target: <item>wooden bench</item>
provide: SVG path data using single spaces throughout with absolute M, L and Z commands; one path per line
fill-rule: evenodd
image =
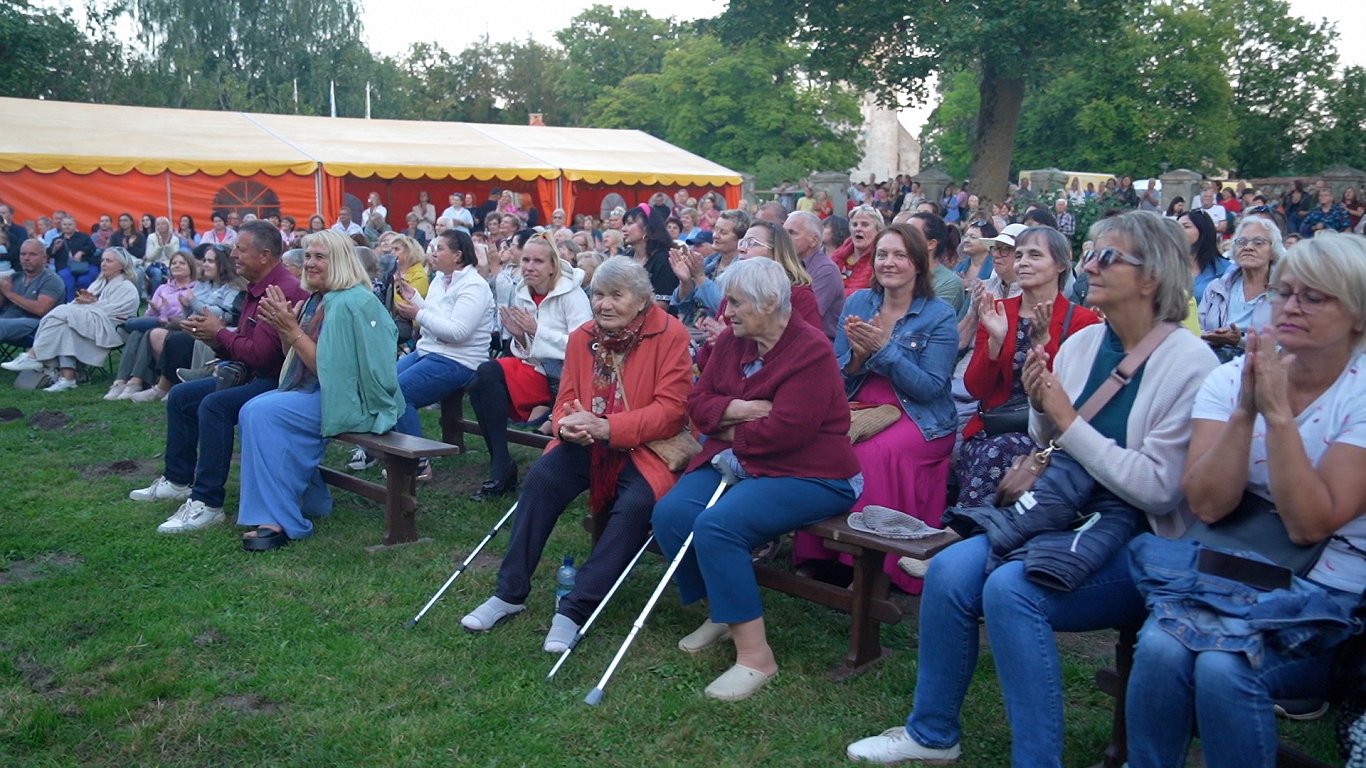
M 1125 704 L 1126 691 L 1137 641 L 1137 627 L 1120 629 L 1115 648 L 1116 663 L 1114 667 L 1100 669 L 1095 676 L 1095 682 L 1101 691 L 1115 699 L 1112 726 L 1111 739 L 1104 752 L 1102 761 L 1096 768 L 1121 768 L 1127 762 L 1127 732 Z M 1276 765 L 1280 768 L 1332 768 L 1330 764 L 1322 762 L 1294 747 L 1283 742 L 1278 742 Z
M 459 448 L 461 452 L 465 451 L 464 437 L 466 433 L 482 436 L 483 432 L 476 420 L 465 419 L 463 402 L 464 390 L 455 392 L 441 401 L 440 423 L 443 441 Z M 552 441 L 552 437 L 538 432 L 510 428 L 505 431 L 509 443 L 531 447 L 543 450 Z
M 853 560 L 853 582 L 849 588 L 843 588 L 769 565 L 759 564 L 755 566 L 758 583 L 766 587 L 848 613 L 851 618 L 849 648 L 845 661 L 830 672 L 831 680 L 843 680 L 860 673 L 891 653 L 880 644 L 880 623 L 897 624 L 903 616 L 901 608 L 888 599 L 890 578 L 883 568 L 886 553 L 925 560 L 960 539 L 951 531 L 918 540 L 893 540 L 858 531 L 847 526 L 847 514 L 840 514 L 800 530 L 821 538 L 829 549 L 851 555 Z
M 385 532 L 382 547 L 419 541 L 415 525 L 416 499 L 416 477 L 419 459 L 460 454 L 463 450 L 457 446 L 391 431 L 380 435 L 368 433 L 343 433 L 334 438 L 358 446 L 372 456 L 380 457 L 387 474 L 383 485 L 350 474 L 320 466 L 323 481 L 331 485 L 383 504 L 385 508 Z

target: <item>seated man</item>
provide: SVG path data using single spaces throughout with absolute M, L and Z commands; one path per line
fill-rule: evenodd
M 41 318 L 65 300 L 65 287 L 61 279 L 47 267 L 47 255 L 40 239 L 25 239 L 19 249 L 19 262 L 13 276 L 0 279 L 0 342 L 28 346 Z
M 46 253 L 54 262 L 54 269 L 65 285 L 66 291 L 66 301 L 70 302 L 74 299 L 77 288 L 88 288 L 98 276 L 98 269 L 94 268 L 98 262 L 96 245 L 91 236 L 79 231 L 74 218 L 67 216 L 58 222 L 59 232 L 50 243 Z
M 221 318 L 211 314 L 191 316 L 183 321 L 182 329 L 215 349 L 219 360 L 239 362 L 244 368 L 244 382 L 219 391 L 217 376 L 197 379 L 174 386 L 167 397 L 167 438 L 164 474 L 146 488 L 131 491 L 130 498 L 136 501 L 186 500 L 157 530 L 161 533 L 182 533 L 222 522 L 226 482 L 233 448 L 234 430 L 241 407 L 253 397 L 276 388 L 284 356 L 277 332 L 269 323 L 257 321 L 257 306 L 271 284 L 279 287 L 292 304 L 307 297 L 298 280 L 281 263 L 282 240 L 278 229 L 263 221 L 244 222 L 232 248 L 238 274 L 249 281 L 237 328 L 228 329 Z

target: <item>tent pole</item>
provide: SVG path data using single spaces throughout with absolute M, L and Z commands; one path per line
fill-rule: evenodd
M 172 184 L 170 171 L 166 170 L 164 173 L 166 184 L 166 193 L 167 215 L 168 219 L 174 220 L 174 212 L 172 198 Z

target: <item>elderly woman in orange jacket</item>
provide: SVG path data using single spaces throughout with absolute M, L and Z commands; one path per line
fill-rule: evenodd
M 581 626 L 647 538 L 654 503 L 672 487 L 677 477 L 646 443 L 678 436 L 686 423 L 686 402 L 692 388 L 689 334 L 681 323 L 654 304 L 649 274 L 629 257 L 612 257 L 596 269 L 592 282 L 593 319 L 570 333 L 559 394 L 554 407 L 554 441 L 532 467 L 523 486 L 495 594 L 461 620 L 466 630 L 486 632 L 501 620 L 524 610 L 531 578 L 558 517 L 585 490 L 589 491 L 589 508 L 601 534 L 586 562 L 580 567 L 575 587 L 559 600 L 543 649 L 557 654 L 565 650 Z

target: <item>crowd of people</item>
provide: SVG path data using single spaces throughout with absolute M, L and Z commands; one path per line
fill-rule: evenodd
M 177 534 L 222 523 L 235 427 L 242 442 L 237 519 L 246 551 L 273 550 L 309 536 L 332 502 L 318 471 L 329 436 L 348 431 L 422 433 L 416 409 L 467 391 L 489 451 L 487 479 L 469 492 L 475 502 L 516 497 L 517 508 L 494 594 L 461 619 L 468 631 L 487 632 L 524 609 L 545 544 L 564 510 L 586 490 L 597 542 L 550 621 L 544 650 L 563 652 L 652 530 L 666 556 L 681 558 L 676 578 L 682 603 L 704 603 L 705 620 L 678 645 L 693 654 L 729 640 L 736 661 L 704 693 L 728 702 L 754 696 L 778 673 L 780 649 L 770 645 L 750 552 L 813 521 L 876 509 L 956 530 L 963 538 L 927 562 L 889 556 L 883 566 L 897 587 L 921 595 L 919 670 L 906 723 L 848 745 L 851 760 L 949 762 L 961 756 L 961 712 L 985 621 L 1011 727 L 1013 765 L 1061 765 L 1065 706 L 1055 632 L 1142 626 L 1128 708 L 1131 766 L 1179 766 L 1198 726 L 1208 766 L 1274 765 L 1273 698 L 1325 691 L 1338 635 L 1291 649 L 1262 639 L 1260 626 L 1212 594 L 1227 571 L 1180 582 L 1166 566 L 1190 555 L 1193 520 L 1212 528 L 1258 500 L 1277 509 L 1293 542 L 1323 546 L 1293 587 L 1346 623 L 1366 584 L 1366 387 L 1360 378 L 1366 334 L 1366 237 L 1336 232 L 1362 226 L 1355 192 L 1306 209 L 1303 187 L 1274 202 L 1211 187 L 1189 208 L 1125 177 L 1112 184 L 1033 197 L 1025 186 L 987 212 L 964 184 L 928 201 L 913 180 L 851 187 L 846 217 L 825 196 L 781 188 L 773 201 L 728 209 L 718 196 L 680 190 L 594 216 L 555 210 L 543 224 L 528 196 L 497 190 L 479 207 L 457 192 L 440 215 L 425 192 L 395 232 L 378 194 L 356 222 L 344 206 L 334 226 L 214 215 L 208 232 L 149 216 L 83 234 L 67 216 L 52 233 L 20 238 L 18 270 L 0 280 L 0 339 L 25 346 L 5 369 L 53 371 L 49 392 L 75 388 L 77 370 L 124 348 L 108 398 L 166 402 L 164 472 L 131 499 L 180 504 L 157 530 Z M 847 579 L 838 556 L 813 537 L 794 537 L 793 562 L 814 579 Z M 553 441 L 520 480 L 504 434 L 510 423 L 545 432 Z M 1070 201 L 1090 195 L 1107 207 L 1074 259 Z M 1011 498 L 1005 478 L 1041 451 L 1047 462 L 1030 491 Z M 871 411 L 890 415 L 870 430 L 853 426 Z M 376 462 L 359 450 L 348 466 L 362 472 Z

